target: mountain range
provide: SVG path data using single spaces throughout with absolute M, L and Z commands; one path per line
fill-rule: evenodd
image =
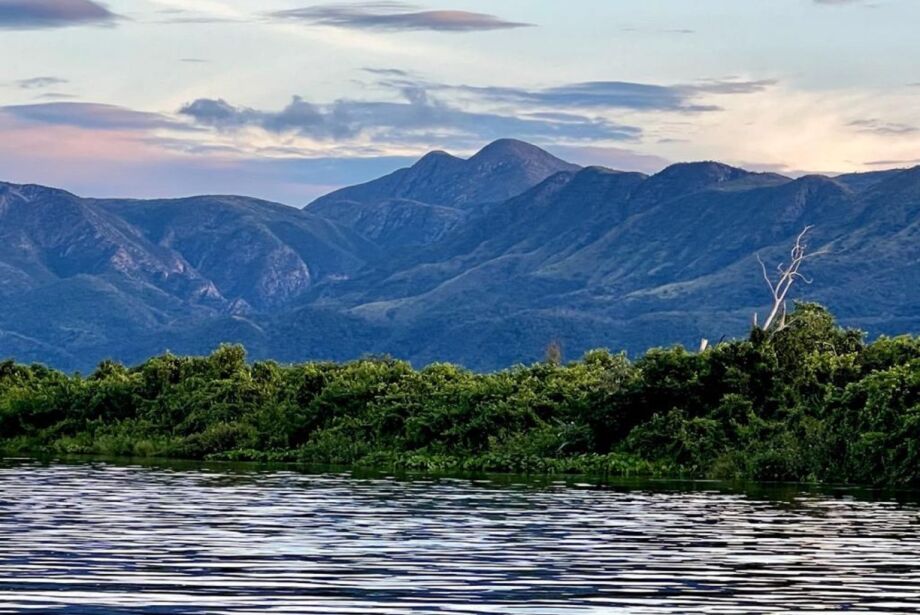
M 481 370 L 538 360 L 549 342 L 558 341 L 570 359 L 595 346 L 639 352 L 653 346 L 745 335 L 755 312 L 764 313 L 770 297 L 757 258 L 778 265 L 803 227 L 811 225 L 810 250 L 825 252 L 806 264 L 812 284 L 798 284 L 795 296 L 827 304 L 844 323 L 874 334 L 920 333 L 920 168 L 857 174 L 792 178 L 772 173 L 757 173 L 714 162 L 677 164 L 653 175 L 573 165 L 525 142 L 501 139 L 468 159 L 432 151 L 411 167 L 367 183 L 338 190 L 300 209 L 241 196 L 206 196 L 168 200 L 86 199 L 55 188 L 0 183 L 0 356 L 87 371 L 105 357 L 133 363 L 159 352 L 205 353 L 221 342 L 243 342 L 253 357 L 282 360 L 343 359 L 386 353 L 421 364 L 451 360 Z

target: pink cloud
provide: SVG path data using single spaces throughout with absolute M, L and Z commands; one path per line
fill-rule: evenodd
M 22 120 L 0 109 L 0 181 L 40 184 L 62 188 L 83 196 L 106 197 L 163 198 L 215 193 L 254 196 L 299 206 L 344 185 L 367 180 L 405 165 L 407 160 L 382 158 L 362 159 L 308 159 L 296 157 L 254 159 L 232 150 L 182 152 L 167 140 L 159 138 L 147 128 L 116 128 L 102 129 Z

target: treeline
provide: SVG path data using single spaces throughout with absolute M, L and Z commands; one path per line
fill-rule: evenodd
M 287 366 L 268 361 L 248 364 L 242 347 L 225 345 L 207 357 L 158 356 L 132 369 L 104 361 L 91 376 L 69 375 L 41 366 L 0 362 L 0 449 L 7 453 L 94 454 L 125 456 L 291 461 L 400 469 L 670 475 L 887 484 L 920 483 L 920 338 L 882 338 L 867 344 L 860 332 L 841 329 L 821 306 L 806 303 L 797 307 L 786 328 L 768 335 L 756 329 L 747 340 L 725 342 L 697 354 L 678 348 L 652 350 L 635 361 L 602 350 L 590 352 L 578 361 L 563 365 L 553 361 L 482 375 L 453 365 L 435 364 L 420 370 L 390 358 L 370 358 L 344 364 L 319 362 Z

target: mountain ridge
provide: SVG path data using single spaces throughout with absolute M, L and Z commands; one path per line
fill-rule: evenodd
M 133 362 L 165 349 L 202 354 L 221 342 L 244 342 L 256 357 L 292 360 L 354 357 L 366 353 L 389 353 L 421 364 L 448 359 L 482 370 L 539 359 L 549 340 L 560 340 L 571 357 L 597 345 L 640 352 L 651 346 L 745 334 L 752 315 L 769 301 L 755 254 L 780 263 L 794 235 L 813 224 L 812 245 L 831 253 L 808 264 L 815 284 L 799 288 L 796 296 L 822 301 L 849 323 L 875 334 L 920 331 L 920 278 L 920 168 L 826 177 L 758 173 L 712 161 L 675 164 L 653 175 L 570 164 L 521 141 L 499 140 L 466 159 L 433 151 L 414 165 L 374 181 L 333 192 L 302 209 L 228 194 L 171 199 L 85 199 L 56 188 L 0 182 L 0 355 L 86 370 L 105 357 Z

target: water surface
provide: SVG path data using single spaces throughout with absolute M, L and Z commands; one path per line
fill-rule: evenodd
M 83 613 L 475 613 L 552 614 L 625 613 L 920 612 L 920 529 L 917 503 L 843 492 L 823 493 L 796 487 L 735 492 L 713 485 L 675 486 L 663 483 L 597 486 L 556 483 L 503 483 L 495 480 L 356 478 L 348 474 L 304 474 L 288 470 L 239 471 L 226 468 L 138 466 L 105 463 L 51 464 L 2 462 L 0 466 L 0 612 Z

